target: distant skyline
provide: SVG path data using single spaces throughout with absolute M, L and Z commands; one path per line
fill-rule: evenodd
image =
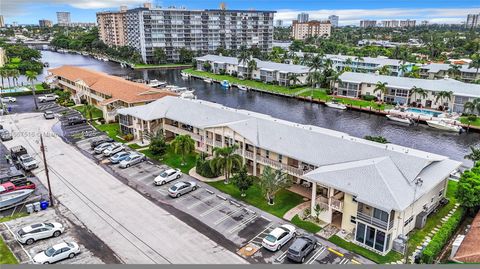
M 387 19 L 404 19 L 427 20 L 431 23 L 461 23 L 465 21 L 468 13 L 480 13 L 480 3 L 470 0 L 436 0 L 409 1 L 403 0 L 360 0 L 338 0 L 334 1 L 314 0 L 278 0 L 274 1 L 268 0 L 244 1 L 233 0 L 225 1 L 228 9 L 239 9 L 272 10 L 276 11 L 275 20 L 280 19 L 287 25 L 301 12 L 310 13 L 310 19 L 325 19 L 330 15 L 338 15 L 340 19 L 339 25 L 357 25 L 361 19 L 372 19 L 380 21 Z M 0 15 L 4 15 L 6 24 L 10 24 L 15 21 L 21 24 L 38 24 L 39 19 L 47 19 L 57 24 L 56 11 L 63 11 L 71 12 L 71 22 L 96 22 L 95 12 L 110 10 L 118 10 L 120 5 L 126 5 L 131 8 L 140 6 L 146 0 L 16 0 L 6 0 L 0 2 Z M 162 1 L 148 1 L 155 5 L 164 7 L 175 6 L 183 6 L 189 9 L 217 9 L 222 1 L 205 0 L 201 1 L 170 0 Z

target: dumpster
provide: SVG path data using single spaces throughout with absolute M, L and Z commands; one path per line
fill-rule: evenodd
M 30 214 L 34 212 L 33 204 L 28 204 L 24 207 L 26 207 L 27 214 L 28 213 Z
M 47 209 L 49 205 L 49 201 L 46 201 L 44 200 L 40 202 L 40 206 L 41 210 L 43 210 Z
M 33 203 L 34 210 L 36 211 L 40 211 L 40 202 L 37 202 Z

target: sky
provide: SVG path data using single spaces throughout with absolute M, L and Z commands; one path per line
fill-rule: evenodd
M 340 16 L 340 25 L 357 25 L 361 19 L 374 19 L 378 20 L 389 19 L 404 19 L 427 20 L 431 23 L 461 23 L 465 21 L 468 13 L 480 13 L 480 0 L 340 0 L 229 0 L 225 0 L 228 9 L 238 9 L 271 10 L 276 11 L 275 20 L 282 19 L 285 24 L 290 24 L 292 19 L 295 19 L 297 14 L 301 12 L 306 12 L 310 14 L 310 19 L 325 19 L 332 14 Z M 71 22 L 96 22 L 95 13 L 100 11 L 111 10 L 117 10 L 120 5 L 127 5 L 131 7 L 137 7 L 147 0 L 0 0 L 0 15 L 4 16 L 6 23 L 18 22 L 20 24 L 38 24 L 38 19 L 48 19 L 56 23 L 56 11 L 71 11 Z M 183 6 L 189 9 L 216 9 L 223 0 L 149 0 L 155 5 L 164 7 L 175 6 Z

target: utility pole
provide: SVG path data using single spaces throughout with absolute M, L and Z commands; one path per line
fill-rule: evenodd
M 43 137 L 40 133 L 41 152 L 42 152 L 45 172 L 47 180 L 48 189 L 49 195 L 50 204 L 53 208 L 54 205 L 54 202 L 52 194 L 50 181 L 48 169 L 45 153 L 45 147 L 43 141 Z

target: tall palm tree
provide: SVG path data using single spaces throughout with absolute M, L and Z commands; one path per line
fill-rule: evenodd
M 240 55 L 238 57 L 238 64 L 242 64 L 243 62 L 243 65 L 247 65 L 247 61 L 248 62 L 250 58 L 250 54 L 248 50 L 244 49 L 242 49 Z
M 438 103 L 439 99 L 442 106 L 443 106 L 445 98 L 446 99 L 449 101 L 450 101 L 453 95 L 453 92 L 451 91 L 440 91 L 436 93 L 436 98 L 435 102 Z
M 238 149 L 238 145 L 234 145 L 221 148 L 217 147 L 213 149 L 214 158 L 210 162 L 212 170 L 218 171 L 222 171 L 225 177 L 225 184 L 229 183 L 230 176 L 234 170 L 240 168 L 242 165 L 243 161 L 241 156 L 234 152 Z
M 406 72 L 407 73 L 409 66 L 410 65 L 405 64 L 401 64 L 399 68 L 400 72 L 401 70 L 402 76 L 405 76 Z
M 390 75 L 391 71 L 390 73 L 390 67 L 386 65 L 383 65 L 382 67 L 378 69 L 379 74 L 382 75 Z
M 301 82 L 299 78 L 299 75 L 295 73 L 289 73 L 287 77 L 288 83 L 290 85 L 294 85 Z
M 193 152 L 195 148 L 195 141 L 188 135 L 179 135 L 173 140 L 172 144 L 171 144 L 176 154 L 180 154 L 182 162 L 181 163 L 182 166 L 186 164 L 185 159 L 185 157 Z
M 31 87 L 34 100 L 35 108 L 37 110 L 38 110 L 38 106 L 36 96 L 35 94 L 36 90 L 34 83 L 37 79 L 37 77 L 38 73 L 35 71 L 27 70 L 25 76 L 26 74 L 27 82 L 28 80 L 31 84 Z
M 274 170 L 268 166 L 266 166 L 263 171 L 262 176 L 261 174 L 259 185 L 267 200 L 269 205 L 274 205 L 275 194 L 280 190 L 289 186 L 290 186 L 291 182 L 288 178 L 286 173 L 284 173 L 280 170 Z
M 422 88 L 414 86 L 413 86 L 411 90 L 410 91 L 411 95 L 412 93 L 414 97 L 414 101 L 416 102 L 417 98 L 416 99 L 417 95 L 417 94 L 422 98 L 426 98 L 427 94 L 427 91 Z
M 466 112 L 475 113 L 476 110 L 478 115 L 479 114 L 480 116 L 480 98 L 476 98 L 472 101 L 466 102 L 464 105 L 464 111 Z
M 476 53 L 471 56 L 471 61 L 468 67 L 476 69 L 475 77 L 477 77 L 478 73 L 479 73 L 480 65 L 480 53 Z
M 2 87 L 3 88 L 5 87 L 4 83 L 4 79 L 7 78 L 7 74 L 6 69 L 1 68 L 0 71 L 0 76 Z
M 86 117 L 90 120 L 90 123 L 93 119 L 93 112 L 95 109 L 95 107 L 93 105 L 89 104 L 85 104 L 83 107 L 83 112 L 84 112 Z
M 11 73 L 13 84 L 14 86 L 18 86 L 18 79 L 20 75 L 19 69 L 18 71 L 17 69 L 13 69 L 12 68 Z
M 252 59 L 248 61 L 247 68 L 248 72 L 250 75 L 250 79 L 253 79 L 253 71 L 257 69 L 257 63 L 255 59 Z
M 6 76 L 8 81 L 9 89 L 11 86 L 10 78 L 12 77 L 12 70 L 10 69 L 6 69 Z
M 352 68 L 353 61 L 352 58 L 351 59 L 350 57 L 346 59 L 344 65 L 349 67 Z
M 356 56 L 355 59 L 355 73 L 358 69 L 359 63 L 364 61 L 364 58 L 361 56 Z
M 323 66 L 323 61 L 320 55 L 315 55 L 310 61 L 308 64 L 308 67 L 310 67 L 310 71 L 316 71 L 320 70 Z
M 387 82 L 382 82 L 378 81 L 376 84 L 373 92 L 380 92 L 380 98 L 383 102 L 384 97 L 388 92 Z
M 451 77 L 455 78 L 459 76 L 461 72 L 460 71 L 461 66 L 456 64 L 450 64 L 449 66 L 448 73 L 449 73 Z

